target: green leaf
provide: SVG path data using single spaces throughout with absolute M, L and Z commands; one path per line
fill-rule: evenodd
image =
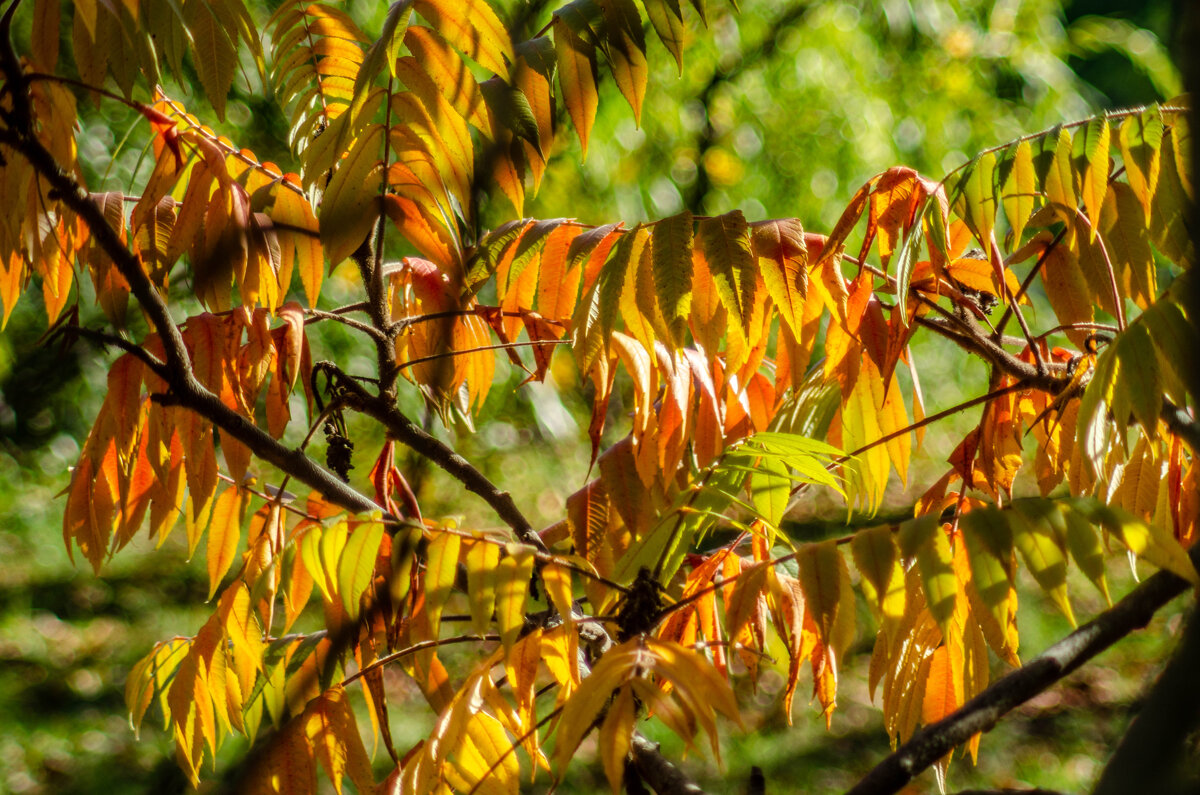
M 895 260 L 896 270 L 896 288 L 899 316 L 904 323 L 908 323 L 907 306 L 907 299 L 913 270 L 920 253 L 921 235 L 922 224 L 914 223 L 905 233 L 904 237 Z M 921 219 L 931 211 L 931 205 L 937 205 L 936 198 L 931 201 L 927 199 L 926 207 L 920 212 Z
M 1172 262 L 1185 268 L 1189 268 L 1196 258 L 1189 227 L 1195 200 L 1184 187 L 1181 174 L 1178 170 L 1179 159 L 1175 153 L 1178 143 L 1174 135 L 1167 134 L 1163 138 L 1159 177 L 1153 195 L 1151 213 L 1149 217 L 1151 232 L 1157 248 Z M 1184 140 L 1183 145 L 1187 146 L 1191 143 Z
M 1111 598 L 1108 591 L 1105 573 L 1104 554 L 1099 535 L 1088 519 L 1066 504 L 1059 503 L 1056 508 L 1063 524 L 1067 545 L 1072 557 L 1079 567 L 1100 592 L 1106 603 L 1111 605 Z
M 683 66 L 682 57 L 684 42 L 684 25 L 679 0 L 642 0 L 651 23 L 664 46 L 674 57 L 677 63 L 679 74 L 682 75 Z
M 640 118 L 648 77 L 648 67 L 645 55 L 646 47 L 640 16 L 632 0 L 598 0 L 604 12 L 608 54 L 614 80 L 633 111 L 636 122 L 640 124 Z
M 494 121 L 510 131 L 518 138 L 529 142 L 544 160 L 544 154 L 541 147 L 537 123 L 528 99 L 520 90 L 499 77 L 494 77 L 479 84 L 482 95 Z
M 1114 416 L 1120 428 L 1124 428 L 1128 422 L 1128 417 L 1122 409 L 1128 405 L 1148 436 L 1153 439 L 1157 434 L 1157 426 L 1162 407 L 1163 392 L 1156 353 L 1149 332 L 1143 323 L 1133 323 L 1120 334 L 1112 345 L 1116 362 L 1116 384 L 1112 401 Z
M 1046 499 L 1015 500 L 1011 506 L 1017 516 L 1012 525 L 1014 543 L 1037 582 L 1052 599 L 1074 627 L 1076 623 L 1067 593 L 1066 577 L 1067 571 L 1067 554 L 1065 532 L 1061 516 L 1053 502 Z
M 1155 302 L 1135 321 L 1134 325 L 1145 325 L 1153 342 L 1165 392 L 1177 406 L 1186 405 L 1186 378 L 1200 365 L 1197 361 L 1197 352 L 1200 348 L 1195 328 L 1188 320 L 1179 304 L 1173 300 L 1174 289 L 1171 294 Z M 1180 277 L 1177 284 L 1193 277 Z
M 907 558 L 916 558 L 931 614 L 942 628 L 944 634 L 948 635 L 948 624 L 954 612 L 957 596 L 957 581 L 953 568 L 953 555 L 946 533 L 942 530 L 938 515 L 928 514 L 906 522 L 901 526 L 898 541 L 902 554 Z
M 384 142 L 382 126 L 373 126 L 364 134 L 359 136 L 335 172 L 324 195 L 319 211 L 322 245 L 331 268 L 337 266 L 354 252 L 367 237 L 378 218 L 378 205 L 383 176 L 381 154 L 381 147 Z
M 495 272 L 507 248 L 523 235 L 524 231 L 529 224 L 529 219 L 515 219 L 505 223 L 485 236 L 480 242 L 474 256 L 468 264 L 465 286 L 469 293 L 475 293 Z
M 879 612 L 890 617 L 896 617 L 895 602 L 898 595 L 901 606 L 904 600 L 904 579 L 892 526 L 881 526 L 857 532 L 851 540 L 851 551 L 857 568 L 862 576 L 864 589 L 869 602 L 874 602 Z
M 193 59 L 197 74 L 207 97 L 221 122 L 225 120 L 225 105 L 237 66 L 237 49 L 230 34 L 212 6 L 207 2 L 194 0 L 184 5 L 185 24 L 192 42 Z
M 804 544 L 797 557 L 801 589 L 805 598 L 805 611 L 812 616 L 817 628 L 817 634 L 823 644 L 831 645 L 838 620 L 839 609 L 842 602 L 841 588 L 846 564 L 838 549 L 834 538 L 824 542 Z
M 651 244 L 652 261 L 655 291 L 663 315 L 670 328 L 675 346 L 680 348 L 685 340 L 686 326 L 691 304 L 692 276 L 693 261 L 692 254 L 694 227 L 691 211 L 686 210 L 681 213 L 658 221 L 654 228 Z
M 1007 623 L 1009 594 L 1013 577 L 1013 537 L 1005 514 L 993 508 L 982 508 L 965 513 L 960 520 L 960 528 L 967 547 L 969 561 L 975 586 L 981 598 L 1001 626 Z
M 788 474 L 786 466 L 780 459 L 764 458 L 752 472 L 750 480 L 752 499 L 757 512 L 774 528 L 778 527 L 789 502 L 792 481 Z

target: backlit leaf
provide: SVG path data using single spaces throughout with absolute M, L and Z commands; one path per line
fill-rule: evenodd
M 497 75 L 507 75 L 509 65 L 514 59 L 512 44 L 507 30 L 486 0 L 413 0 L 413 8 L 427 20 L 443 36 L 462 53 Z

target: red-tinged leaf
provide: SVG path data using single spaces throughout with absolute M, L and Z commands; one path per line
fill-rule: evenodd
M 623 495 L 614 505 L 625 525 L 635 537 L 640 537 L 649 529 L 654 513 L 651 491 L 641 478 L 635 457 L 633 436 L 628 436 L 610 447 L 598 459 L 602 482 L 607 493 Z
M 326 691 L 308 706 L 302 719 L 305 724 L 305 731 L 316 758 L 325 770 L 338 793 L 342 792 L 343 779 L 347 774 L 359 793 L 374 792 L 374 782 L 369 758 L 363 745 L 355 717 L 342 687 L 338 685 Z
M 595 120 L 598 103 L 596 53 L 592 40 L 593 35 L 587 21 L 577 9 L 569 5 L 558 9 L 553 18 L 553 25 L 558 72 L 563 99 L 580 140 L 583 159 L 586 159 L 588 139 Z
M 892 168 L 880 175 L 870 198 L 871 216 L 875 219 L 877 240 L 881 261 L 886 269 L 891 257 L 908 231 L 918 219 L 916 213 L 924 196 L 923 184 L 916 172 L 910 168 L 898 166 Z
M 241 784 L 247 793 L 305 793 L 317 791 L 317 767 L 312 743 L 306 734 L 304 724 L 298 719 L 288 723 L 268 745 L 266 750 L 256 764 L 249 767 L 245 780 Z
M 459 51 L 493 73 L 504 76 L 508 74 L 508 66 L 515 58 L 510 37 L 506 28 L 486 0 L 414 0 L 412 7 Z
M 737 640 L 757 608 L 760 595 L 766 586 L 769 563 L 758 563 L 742 569 L 740 575 L 734 584 L 727 605 L 725 619 L 726 636 L 733 641 Z
M 286 292 L 293 268 L 298 272 L 309 306 L 316 306 L 320 293 L 324 271 L 324 260 L 318 221 L 308 201 L 298 191 L 299 181 L 290 175 L 278 181 L 273 190 L 274 201 L 270 213 L 280 244 L 280 287 Z
M 501 638 L 506 654 L 515 643 L 524 625 L 526 601 L 535 557 L 532 550 L 524 547 L 510 547 L 509 552 L 499 563 L 497 577 L 496 609 Z
M 571 224 L 563 224 L 551 232 L 543 250 L 541 260 L 541 275 L 536 306 L 541 316 L 555 321 L 569 318 L 573 314 L 583 270 L 581 263 L 568 263 L 568 253 L 580 234 L 580 228 Z
M 929 661 L 929 667 L 921 707 L 922 722 L 927 725 L 937 722 L 953 712 L 963 703 L 963 685 L 961 676 L 955 676 L 951 662 L 951 653 L 949 647 L 942 645 L 935 649 Z
M 800 222 L 796 218 L 750 223 L 753 249 L 758 259 L 766 289 L 779 311 L 781 317 L 798 337 L 802 332 L 805 300 L 808 292 L 808 270 L 809 254 Z

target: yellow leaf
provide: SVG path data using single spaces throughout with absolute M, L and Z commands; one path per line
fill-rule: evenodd
M 425 611 L 429 624 L 432 637 L 438 637 L 441 613 L 452 591 L 456 577 L 462 539 L 456 534 L 449 532 L 436 533 L 435 536 L 428 546 L 425 582 Z
M 635 720 L 635 708 L 632 687 L 626 686 L 620 689 L 601 725 L 598 739 L 604 771 L 610 785 L 613 795 L 619 795 L 623 788 L 626 757 L 628 753 Z
M 498 567 L 496 604 L 500 633 L 506 653 L 510 652 L 524 625 L 525 607 L 535 556 L 533 550 L 525 547 L 510 545 L 507 555 L 501 559 Z
M 1020 246 L 1024 228 L 1035 207 L 1036 177 L 1032 160 L 1032 151 L 1028 140 L 1023 140 L 1017 144 L 1012 160 L 1011 167 L 1002 190 L 1002 201 L 1013 235 L 1013 249 Z
M 235 486 L 231 486 L 222 492 L 215 502 L 210 523 L 207 550 L 207 565 L 210 584 L 207 598 L 211 600 L 235 556 L 240 539 L 240 529 L 249 501 L 249 492 L 243 492 Z
M 480 635 L 486 634 L 491 626 L 495 604 L 497 575 L 500 558 L 500 550 L 499 546 L 486 540 L 481 539 L 473 542 L 465 555 L 469 602 L 473 630 Z M 430 587 L 427 579 L 426 588 Z
M 1158 526 L 1145 523 L 1117 508 L 1096 504 L 1087 511 L 1093 520 L 1098 522 L 1119 539 L 1135 555 L 1162 569 L 1168 570 L 1196 586 L 1200 586 L 1200 577 L 1186 552 L 1170 532 Z
M 370 585 L 384 529 L 382 521 L 369 521 L 358 524 L 350 534 L 338 559 L 337 574 L 339 588 L 347 615 L 352 619 L 358 615 L 360 599 Z
M 592 33 L 579 11 L 568 5 L 558 9 L 553 18 L 553 24 L 558 72 L 564 102 L 580 140 L 582 151 L 582 159 L 586 159 L 588 139 L 596 116 L 598 101 L 595 46 L 590 41 Z
M 515 58 L 507 29 L 490 6 L 485 0 L 414 0 L 413 7 L 421 15 L 458 50 L 495 74 L 507 76 L 508 66 Z
M 377 204 L 383 177 L 381 166 L 383 127 L 373 126 L 356 140 L 337 169 L 325 192 L 319 211 L 321 241 L 331 267 L 335 267 L 352 254 L 366 238 L 377 219 Z

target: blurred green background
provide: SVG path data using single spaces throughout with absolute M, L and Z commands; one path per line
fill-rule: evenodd
M 796 215 L 812 231 L 827 232 L 861 182 L 891 165 L 906 164 L 937 178 L 986 146 L 1105 109 L 1168 99 L 1181 90 L 1171 59 L 1172 4 L 1058 0 L 823 2 L 742 1 L 740 16 L 711 1 L 708 32 L 691 25 L 682 75 L 651 33 L 651 83 L 640 128 L 607 77 L 586 162 L 572 130 L 562 126 L 540 194 L 525 209 L 536 217 L 574 216 L 588 222 L 634 222 L 678 212 L 716 213 L 740 207 L 750 220 Z M 101 577 L 69 560 L 61 536 L 62 491 L 101 399 L 109 354 L 82 344 L 65 353 L 39 344 L 46 320 L 34 290 L 21 299 L 0 344 L 0 791 L 18 793 L 175 792 L 187 787 L 173 760 L 172 741 L 148 721 L 136 740 L 125 717 L 122 688 L 129 667 L 159 639 L 193 634 L 209 610 L 202 561 L 189 562 L 178 534 L 158 549 L 141 539 L 107 565 Z M 1178 630 L 1177 606 L 1063 685 L 1023 708 L 983 742 L 979 769 L 957 762 L 951 769 L 949 790 L 981 785 L 1084 789 L 1092 782 Z M 771 792 L 841 790 L 887 753 L 887 739 L 864 686 L 872 632 L 860 621 L 861 641 L 842 676 L 841 705 L 830 732 L 800 697 L 791 729 L 780 712 L 778 675 L 768 672 L 754 693 L 744 682 L 749 733 L 728 735 L 722 771 L 700 751 L 689 755 L 688 767 L 707 788 L 740 792 L 751 764 L 763 767 Z M 547 384 L 516 389 L 522 375 L 503 364 L 476 431 L 436 429 L 513 495 L 536 522 L 554 522 L 587 473 L 587 405 L 567 357 L 560 358 Z M 121 105 L 81 102 L 78 140 L 91 189 L 135 191 L 149 169 L 143 128 Z M 223 135 L 290 170 L 285 116 L 249 66 L 235 84 Z M 986 388 L 984 367 L 934 343 L 916 347 L 931 413 Z M 494 523 L 482 504 L 443 477 L 406 461 L 427 515 L 455 515 L 474 528 Z M 1070 629 L 1036 588 L 1025 588 L 1020 616 L 1023 657 L 1030 657 Z M 314 357 L 334 359 L 351 371 L 369 372 L 373 355 L 340 327 L 314 326 Z M 916 485 L 938 475 L 970 416 L 931 432 L 911 472 Z M 601 768 L 582 759 L 571 770 L 564 790 L 604 791 Z M 387 4 L 349 1 L 348 10 L 369 34 L 378 31 Z M 322 305 L 356 300 L 354 278 L 347 267 L 335 273 Z M 356 424 L 358 476 L 364 476 L 381 442 Z M 1076 583 L 1077 615 L 1090 616 L 1102 607 L 1085 583 Z M 413 743 L 427 724 L 396 717 L 397 743 Z M 497 195 L 484 209 L 489 226 L 510 218 L 512 209 Z M 166 90 L 195 110 L 202 105 L 187 80 Z M 1115 594 L 1132 585 L 1127 565 L 1113 566 Z M 245 750 L 233 742 L 222 753 L 222 769 Z M 403 396 L 407 408 L 419 413 L 419 398 L 411 388 Z M 609 416 L 619 428 L 625 413 L 618 397 Z M 264 22 L 276 2 L 257 6 L 255 19 Z M 913 791 L 937 791 L 928 774 Z M 912 498 L 896 483 L 893 505 Z M 513 18 L 526 4 L 508 2 L 504 11 Z M 28 2 L 17 23 L 28 30 Z M 831 502 L 800 509 L 817 513 Z

